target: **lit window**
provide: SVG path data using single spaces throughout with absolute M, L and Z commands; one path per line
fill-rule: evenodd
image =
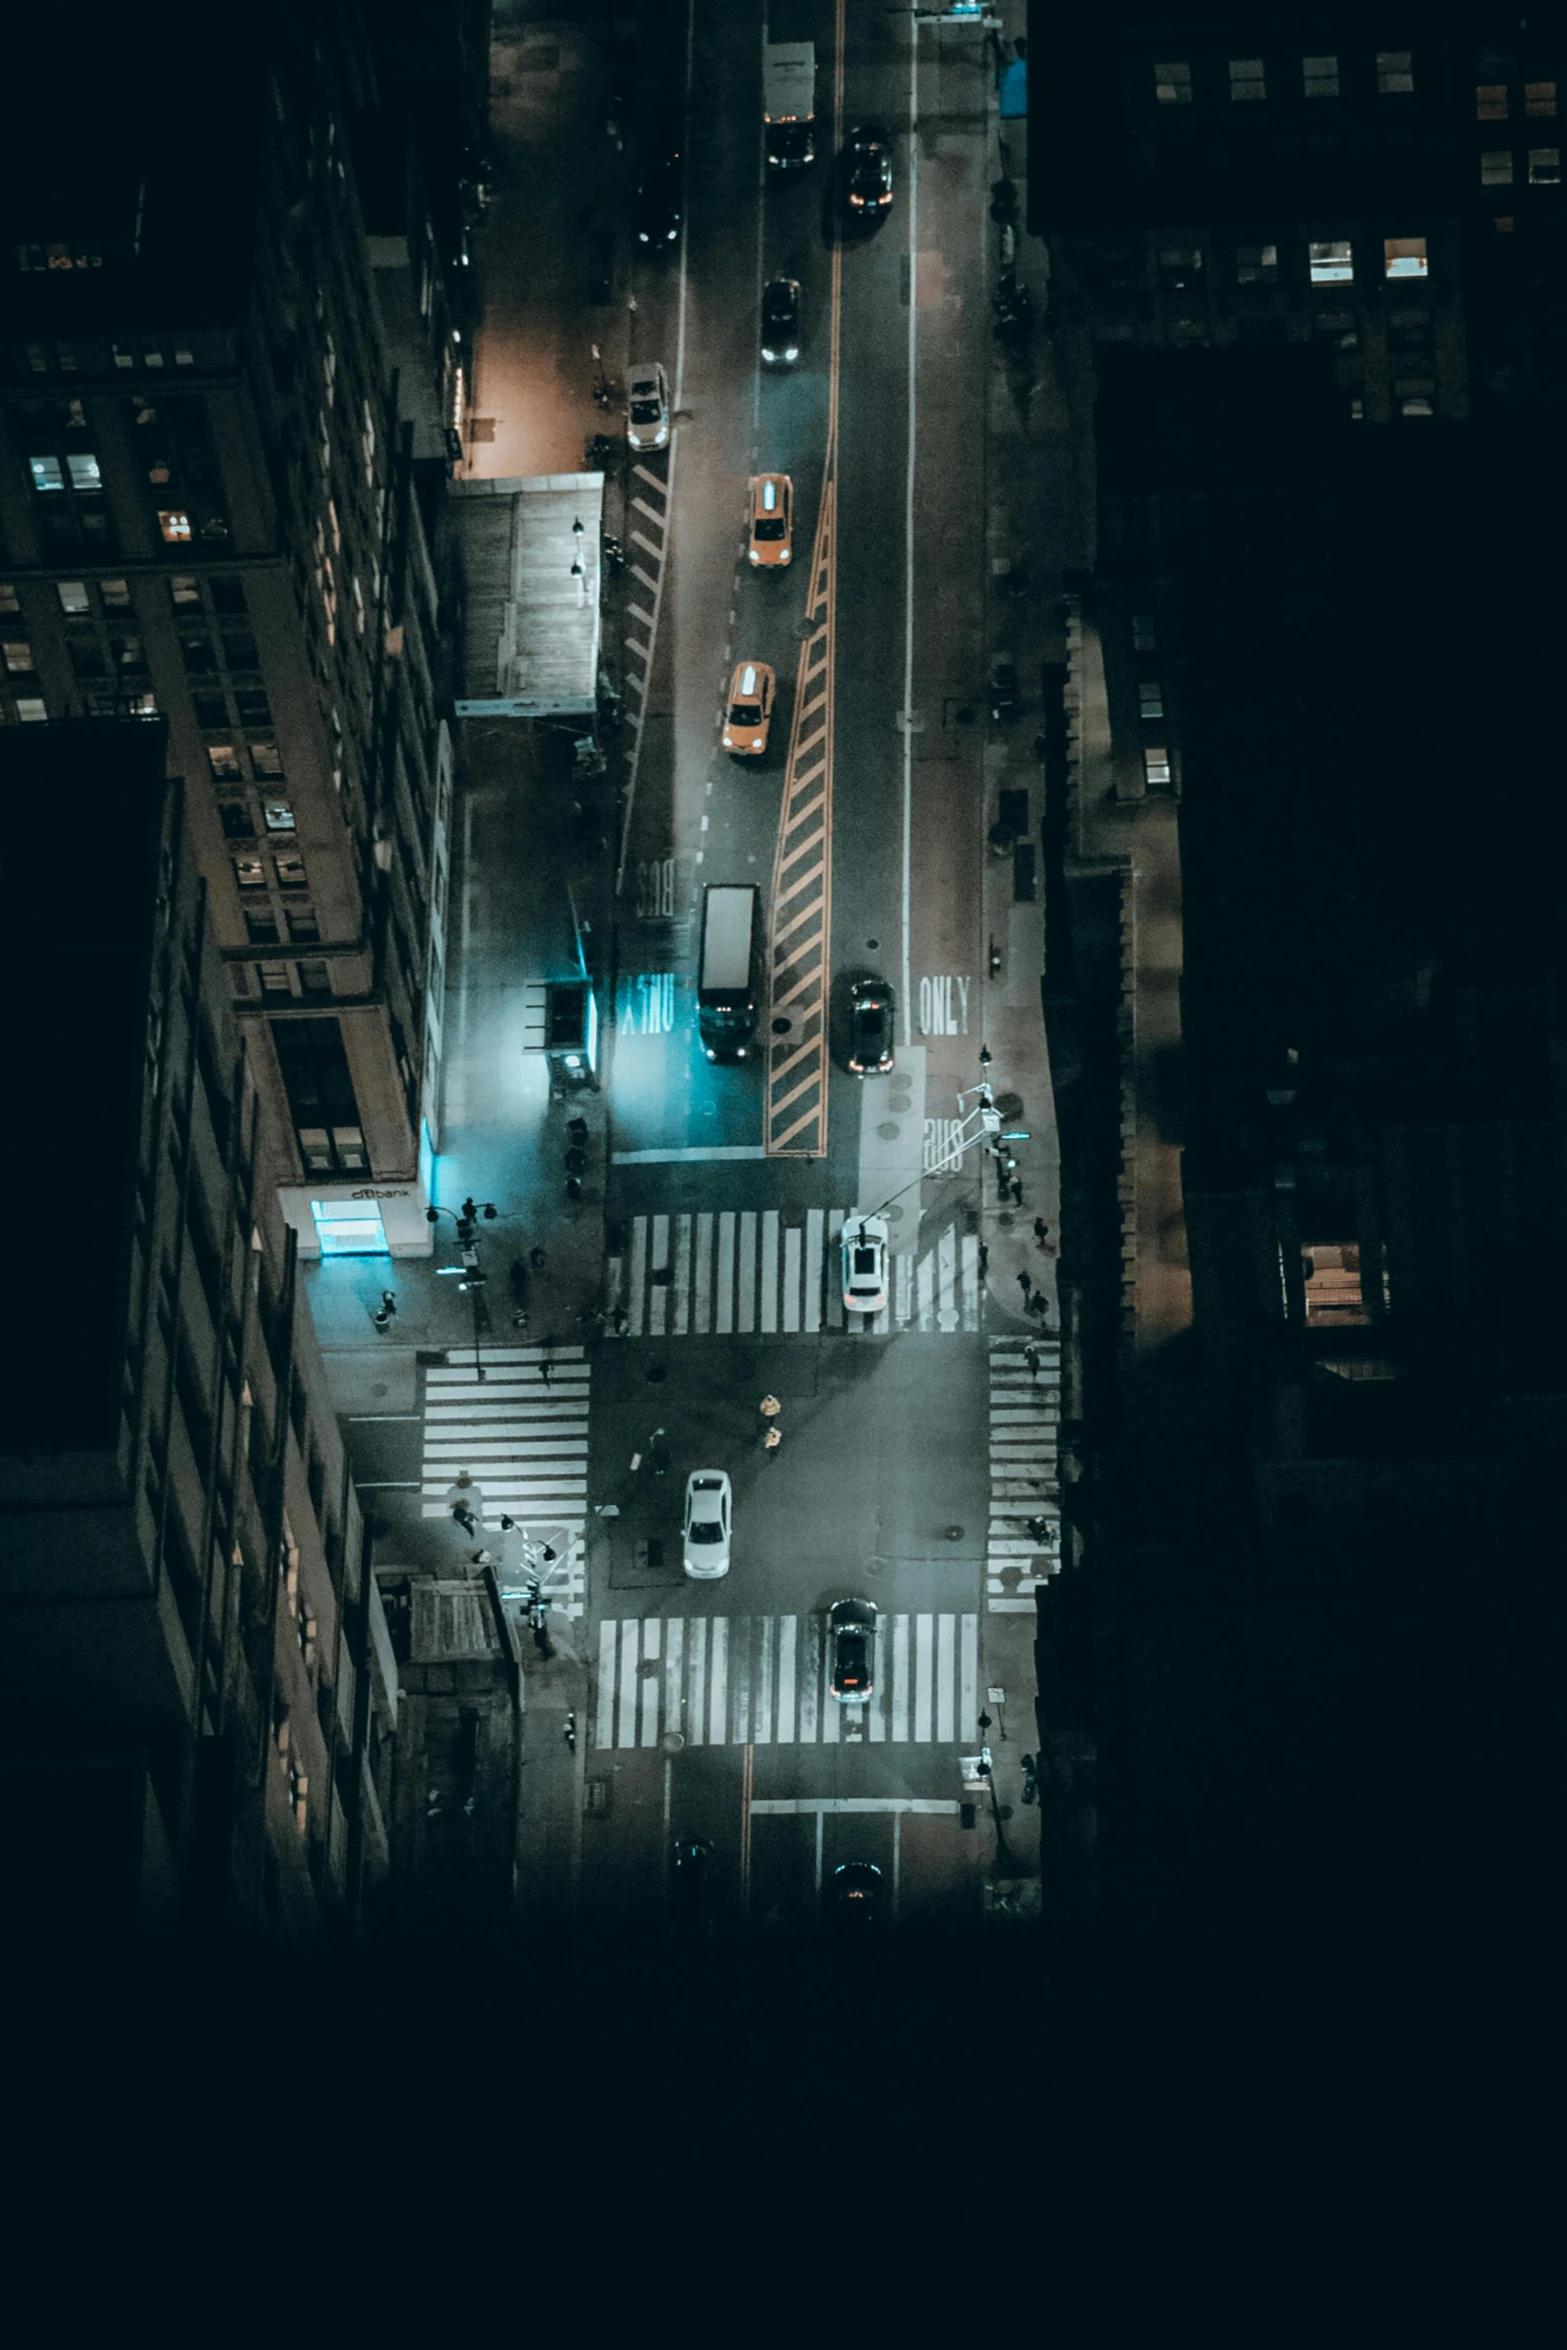
M 1138 687 L 1140 719 L 1144 721 L 1162 718 L 1164 714 L 1161 684 L 1157 681 L 1140 681 Z
M 1336 56 L 1302 58 L 1304 94 L 1307 98 L 1322 97 L 1337 97 L 1339 93 L 1338 60 Z
M 57 364 L 61 372 L 77 372 L 77 359 L 75 346 L 68 343 L 57 343 L 55 347 Z
M 192 367 L 195 363 L 193 353 L 188 347 L 176 346 L 174 356 L 176 366 Z
M 1528 177 L 1530 185 L 1557 185 L 1560 181 L 1560 153 L 1557 147 L 1530 150 L 1528 154 Z
M 1153 787 L 1170 784 L 1172 772 L 1168 750 L 1163 747 L 1149 747 L 1144 750 L 1145 779 L 1148 786 Z
M 242 773 L 237 753 L 233 745 L 225 744 L 207 744 L 206 753 L 213 780 L 229 781 L 238 780 Z
M 1554 117 L 1557 113 L 1556 83 L 1550 82 L 1526 83 L 1525 88 L 1525 113 L 1531 117 Z
M 81 492 L 91 492 L 100 490 L 102 486 L 101 470 L 96 455 L 89 453 L 71 453 L 65 458 L 72 489 Z
M 302 856 L 296 852 L 279 852 L 274 860 L 279 886 L 287 891 L 306 888 L 306 873 Z
M 7 640 L 3 646 L 7 670 L 17 673 L 30 673 L 34 667 L 30 644 L 16 640 Z
M 293 832 L 295 828 L 295 817 L 290 803 L 283 799 L 269 798 L 264 801 L 264 817 L 267 830 L 274 832 Z
M 1426 278 L 1428 271 L 1425 238 L 1384 239 L 1385 278 L 1390 279 Z
M 13 583 L 0 583 L 0 613 L 16 613 L 20 610 L 18 594 Z
M 1435 414 L 1430 396 L 1417 394 L 1403 397 L 1399 404 L 1401 415 L 1407 417 L 1429 417 Z
M 112 347 L 114 366 L 119 369 L 129 370 L 135 366 L 134 354 L 126 347 L 116 343 Z
M 1311 283 L 1316 284 L 1351 282 L 1354 275 L 1351 244 L 1347 239 L 1309 243 L 1308 249 Z
M 1368 1323 L 1369 1314 L 1362 1295 L 1360 1249 L 1355 1244 L 1335 1245 L 1316 1244 L 1301 1247 L 1306 1316 L 1310 1324 L 1357 1325 Z
M 43 493 L 62 491 L 66 485 L 64 471 L 57 457 L 50 455 L 30 456 L 29 465 L 34 490 Z
M 287 962 L 261 962 L 257 967 L 262 994 L 285 995 L 292 993 Z M 322 1141 L 324 1146 L 326 1136 L 322 1133 Z
M 62 611 L 68 614 L 81 614 L 90 611 L 90 599 L 85 582 L 62 580 L 56 583 L 58 598 Z
M 1189 104 L 1192 98 L 1191 70 L 1188 62 L 1155 63 L 1155 93 L 1157 101 L 1163 104 Z
M 106 578 L 99 582 L 100 595 L 106 607 L 113 609 L 128 609 L 132 601 L 127 580 Z
M 1155 618 L 1150 615 L 1134 615 L 1131 623 L 1133 648 L 1137 651 L 1151 651 L 1156 648 L 1157 638 Z
M 159 510 L 158 519 L 161 535 L 166 543 L 177 543 L 190 541 L 192 534 L 190 519 L 187 512 L 175 510 Z
M 20 722 L 47 722 L 48 714 L 45 702 L 39 698 L 18 696 L 15 705 Z
M 1508 93 L 1505 85 L 1476 85 L 1476 118 L 1483 121 L 1507 119 L 1508 114 Z
M 1273 282 L 1277 277 L 1278 251 L 1275 244 L 1241 246 L 1237 252 L 1237 281 L 1242 284 Z
M 275 743 L 258 741 L 252 738 L 249 744 L 252 766 L 257 776 L 263 778 L 281 778 L 284 772 L 280 750 Z
M 49 371 L 49 360 L 47 350 L 42 343 L 28 343 L 26 347 L 26 355 L 29 367 L 32 372 L 41 374 Z
M 242 890 L 257 890 L 266 887 L 264 864 L 259 855 L 237 855 L 232 859 L 237 885 Z
M 1378 94 L 1408 94 L 1413 92 L 1412 55 L 1407 52 L 1382 52 L 1376 58 Z
M 1266 97 L 1264 61 L 1260 59 L 1231 59 L 1228 66 L 1231 101 L 1260 100 Z
M 1482 152 L 1480 158 L 1480 179 L 1483 186 L 1512 185 L 1514 174 L 1513 156 L 1510 150 Z
M 1494 220 L 1494 227 L 1498 233 L 1512 233 L 1515 225 L 1513 216 L 1496 216 Z
M 172 575 L 169 582 L 172 600 L 176 606 L 197 606 L 201 602 L 199 581 L 196 577 L 187 575 Z

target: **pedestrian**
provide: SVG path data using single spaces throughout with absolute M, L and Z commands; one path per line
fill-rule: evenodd
M 566 1200 L 571 1203 L 580 1200 L 583 1195 L 581 1178 L 573 1173 L 566 1178 L 564 1189 Z
M 465 1532 L 471 1536 L 477 1532 L 478 1521 L 470 1507 L 464 1502 L 459 1502 L 452 1507 L 452 1517 Z
M 775 1454 L 781 1445 L 781 1431 L 775 1423 L 767 1428 L 762 1440 L 762 1448 L 769 1457 Z
M 569 1750 L 574 1752 L 576 1747 L 576 1717 L 575 1712 L 568 1712 L 563 1727 L 564 1740 Z
M 471 1563 L 478 1567 L 488 1566 L 493 1563 L 491 1552 L 486 1548 L 482 1548 L 472 1555 Z
M 550 1387 L 552 1380 L 553 1366 L 547 1355 L 540 1359 L 539 1368 L 541 1380 L 546 1387 Z M 554 1341 L 546 1341 L 547 1346 Z
M 1032 1287 L 1032 1278 L 1028 1270 L 1024 1269 L 1019 1271 L 1016 1277 L 1023 1294 L 1026 1303 L 1029 1298 Z
M 769 1420 L 776 1418 L 781 1413 L 781 1404 L 775 1395 L 767 1394 L 761 1401 L 759 1408 L 762 1415 Z
M 1009 1188 L 1011 1198 L 1014 1204 L 1020 1208 L 1023 1203 L 1023 1186 L 1019 1177 L 1013 1177 L 1010 1183 Z
M 988 1265 L 988 1245 L 981 1241 L 977 1253 L 977 1263 L 979 1276 L 983 1280 L 986 1276 Z
M 516 1530 L 516 1521 L 508 1515 L 502 1514 L 498 1521 L 500 1529 L 507 1532 Z
M 1039 1346 L 1031 1342 L 1025 1349 L 1024 1359 L 1026 1367 L 1031 1376 L 1037 1377 L 1041 1366 L 1042 1357 Z
M 1023 1778 L 1022 1801 L 1026 1804 L 1031 1804 L 1037 1801 L 1037 1764 L 1034 1756 L 1025 1754 L 1022 1758 Z
M 1044 1320 L 1048 1312 L 1048 1300 L 1042 1290 L 1035 1290 L 1028 1301 L 1027 1310 Z
M 543 1270 L 546 1262 L 544 1249 L 539 1245 L 534 1245 L 529 1254 L 529 1265 L 534 1272 L 539 1272 Z
M 1036 1247 L 1041 1249 L 1045 1246 L 1048 1235 L 1048 1223 L 1040 1216 L 1036 1216 L 1033 1223 L 1034 1238 Z
M 615 1305 L 612 1319 L 614 1332 L 618 1336 L 625 1335 L 629 1317 L 628 1309 L 623 1300 Z
M 572 1117 L 567 1123 L 567 1132 L 574 1142 L 580 1142 L 585 1139 L 588 1133 L 588 1124 L 585 1118 L 579 1114 Z
M 1026 1523 L 1026 1532 L 1035 1543 L 1044 1543 L 1047 1539 L 1049 1531 L 1049 1522 L 1040 1515 L 1030 1516 Z
M 374 1327 L 383 1334 L 390 1326 L 396 1307 L 388 1308 L 384 1302 L 382 1307 L 371 1316 Z

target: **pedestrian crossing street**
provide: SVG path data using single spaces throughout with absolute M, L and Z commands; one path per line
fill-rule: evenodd
M 869 1742 L 892 1744 L 950 1743 L 969 1735 L 979 1712 L 978 1612 L 886 1613 L 879 1619 L 873 1693 L 863 1706 L 843 1704 L 828 1693 L 827 1627 L 824 1614 L 618 1618 L 600 1624 L 592 1740 L 597 1748 L 654 1747 L 675 1733 L 689 1745 Z
M 590 1369 L 582 1346 L 485 1347 L 481 1375 L 471 1359 L 428 1368 L 426 1378 L 421 1484 L 423 1517 L 449 1516 L 455 1480 L 466 1470 L 479 1494 L 468 1499 L 481 1525 L 472 1542 L 491 1551 L 504 1583 L 527 1571 L 521 1542 L 546 1543 L 560 1555 L 542 1574 L 544 1592 L 556 1612 L 575 1619 L 584 1613 L 586 1590 L 584 1550 Z M 518 1532 L 505 1533 L 497 1523 L 503 1513 L 517 1520 Z
M 626 1335 L 667 1338 L 688 1335 L 810 1333 L 844 1328 L 846 1320 L 884 1335 L 895 1329 L 950 1332 L 979 1330 L 982 1290 L 977 1237 L 951 1223 L 921 1236 L 916 1252 L 892 1255 L 889 1309 L 876 1317 L 845 1316 L 840 1275 L 840 1234 L 851 1209 L 808 1210 L 800 1222 L 786 1222 L 779 1211 L 723 1211 L 634 1217 L 626 1254 L 609 1260 L 609 1307 L 613 1328 L 617 1308 L 624 1306 Z
M 987 1548 L 987 1608 L 989 1612 L 1033 1612 L 1035 1589 L 1060 1569 L 1059 1436 L 1061 1385 L 1059 1338 L 1019 1338 L 993 1338 L 989 1348 L 989 1424 L 990 1502 Z M 1026 1522 L 1034 1517 L 1047 1522 L 1043 1541 L 1030 1536 Z M 1039 1368 L 1030 1369 L 1028 1351 L 1033 1353 Z

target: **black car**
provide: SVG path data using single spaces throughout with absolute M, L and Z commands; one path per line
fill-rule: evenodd
M 890 148 L 885 132 L 876 125 L 859 125 L 850 132 L 844 156 L 844 204 L 851 221 L 874 220 L 884 217 L 893 204 L 893 175 Z
M 677 151 L 659 156 L 644 167 L 639 183 L 636 208 L 637 240 L 651 250 L 666 250 L 678 241 L 683 217 L 683 159 Z
M 844 1703 L 862 1703 L 871 1696 L 874 1685 L 875 1644 L 878 1609 L 866 1599 L 848 1598 L 835 1603 L 829 1614 L 830 1667 L 829 1686 L 832 1697 Z
M 878 1914 L 882 1874 L 877 1864 L 859 1861 L 841 1864 L 834 1871 L 827 1888 L 829 1916 L 834 1924 L 852 1928 L 861 1928 L 874 1925 Z
M 895 998 L 889 983 L 871 977 L 854 982 L 850 994 L 848 1068 L 855 1075 L 885 1074 L 894 1067 Z
M 792 365 L 799 356 L 800 322 L 800 289 L 797 281 L 780 277 L 769 283 L 763 292 L 761 310 L 761 355 L 764 363 L 771 365 Z
M 713 1846 L 706 1838 L 683 1837 L 676 1840 L 672 1849 L 669 1894 L 670 1916 L 678 1932 L 705 1933 L 710 1925 Z

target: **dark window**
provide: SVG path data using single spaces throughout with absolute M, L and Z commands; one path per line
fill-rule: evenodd
M 337 1017 L 315 1017 L 271 1021 L 270 1028 L 305 1165 L 313 1172 L 356 1171 L 367 1166 L 362 1137 L 360 1115 Z

